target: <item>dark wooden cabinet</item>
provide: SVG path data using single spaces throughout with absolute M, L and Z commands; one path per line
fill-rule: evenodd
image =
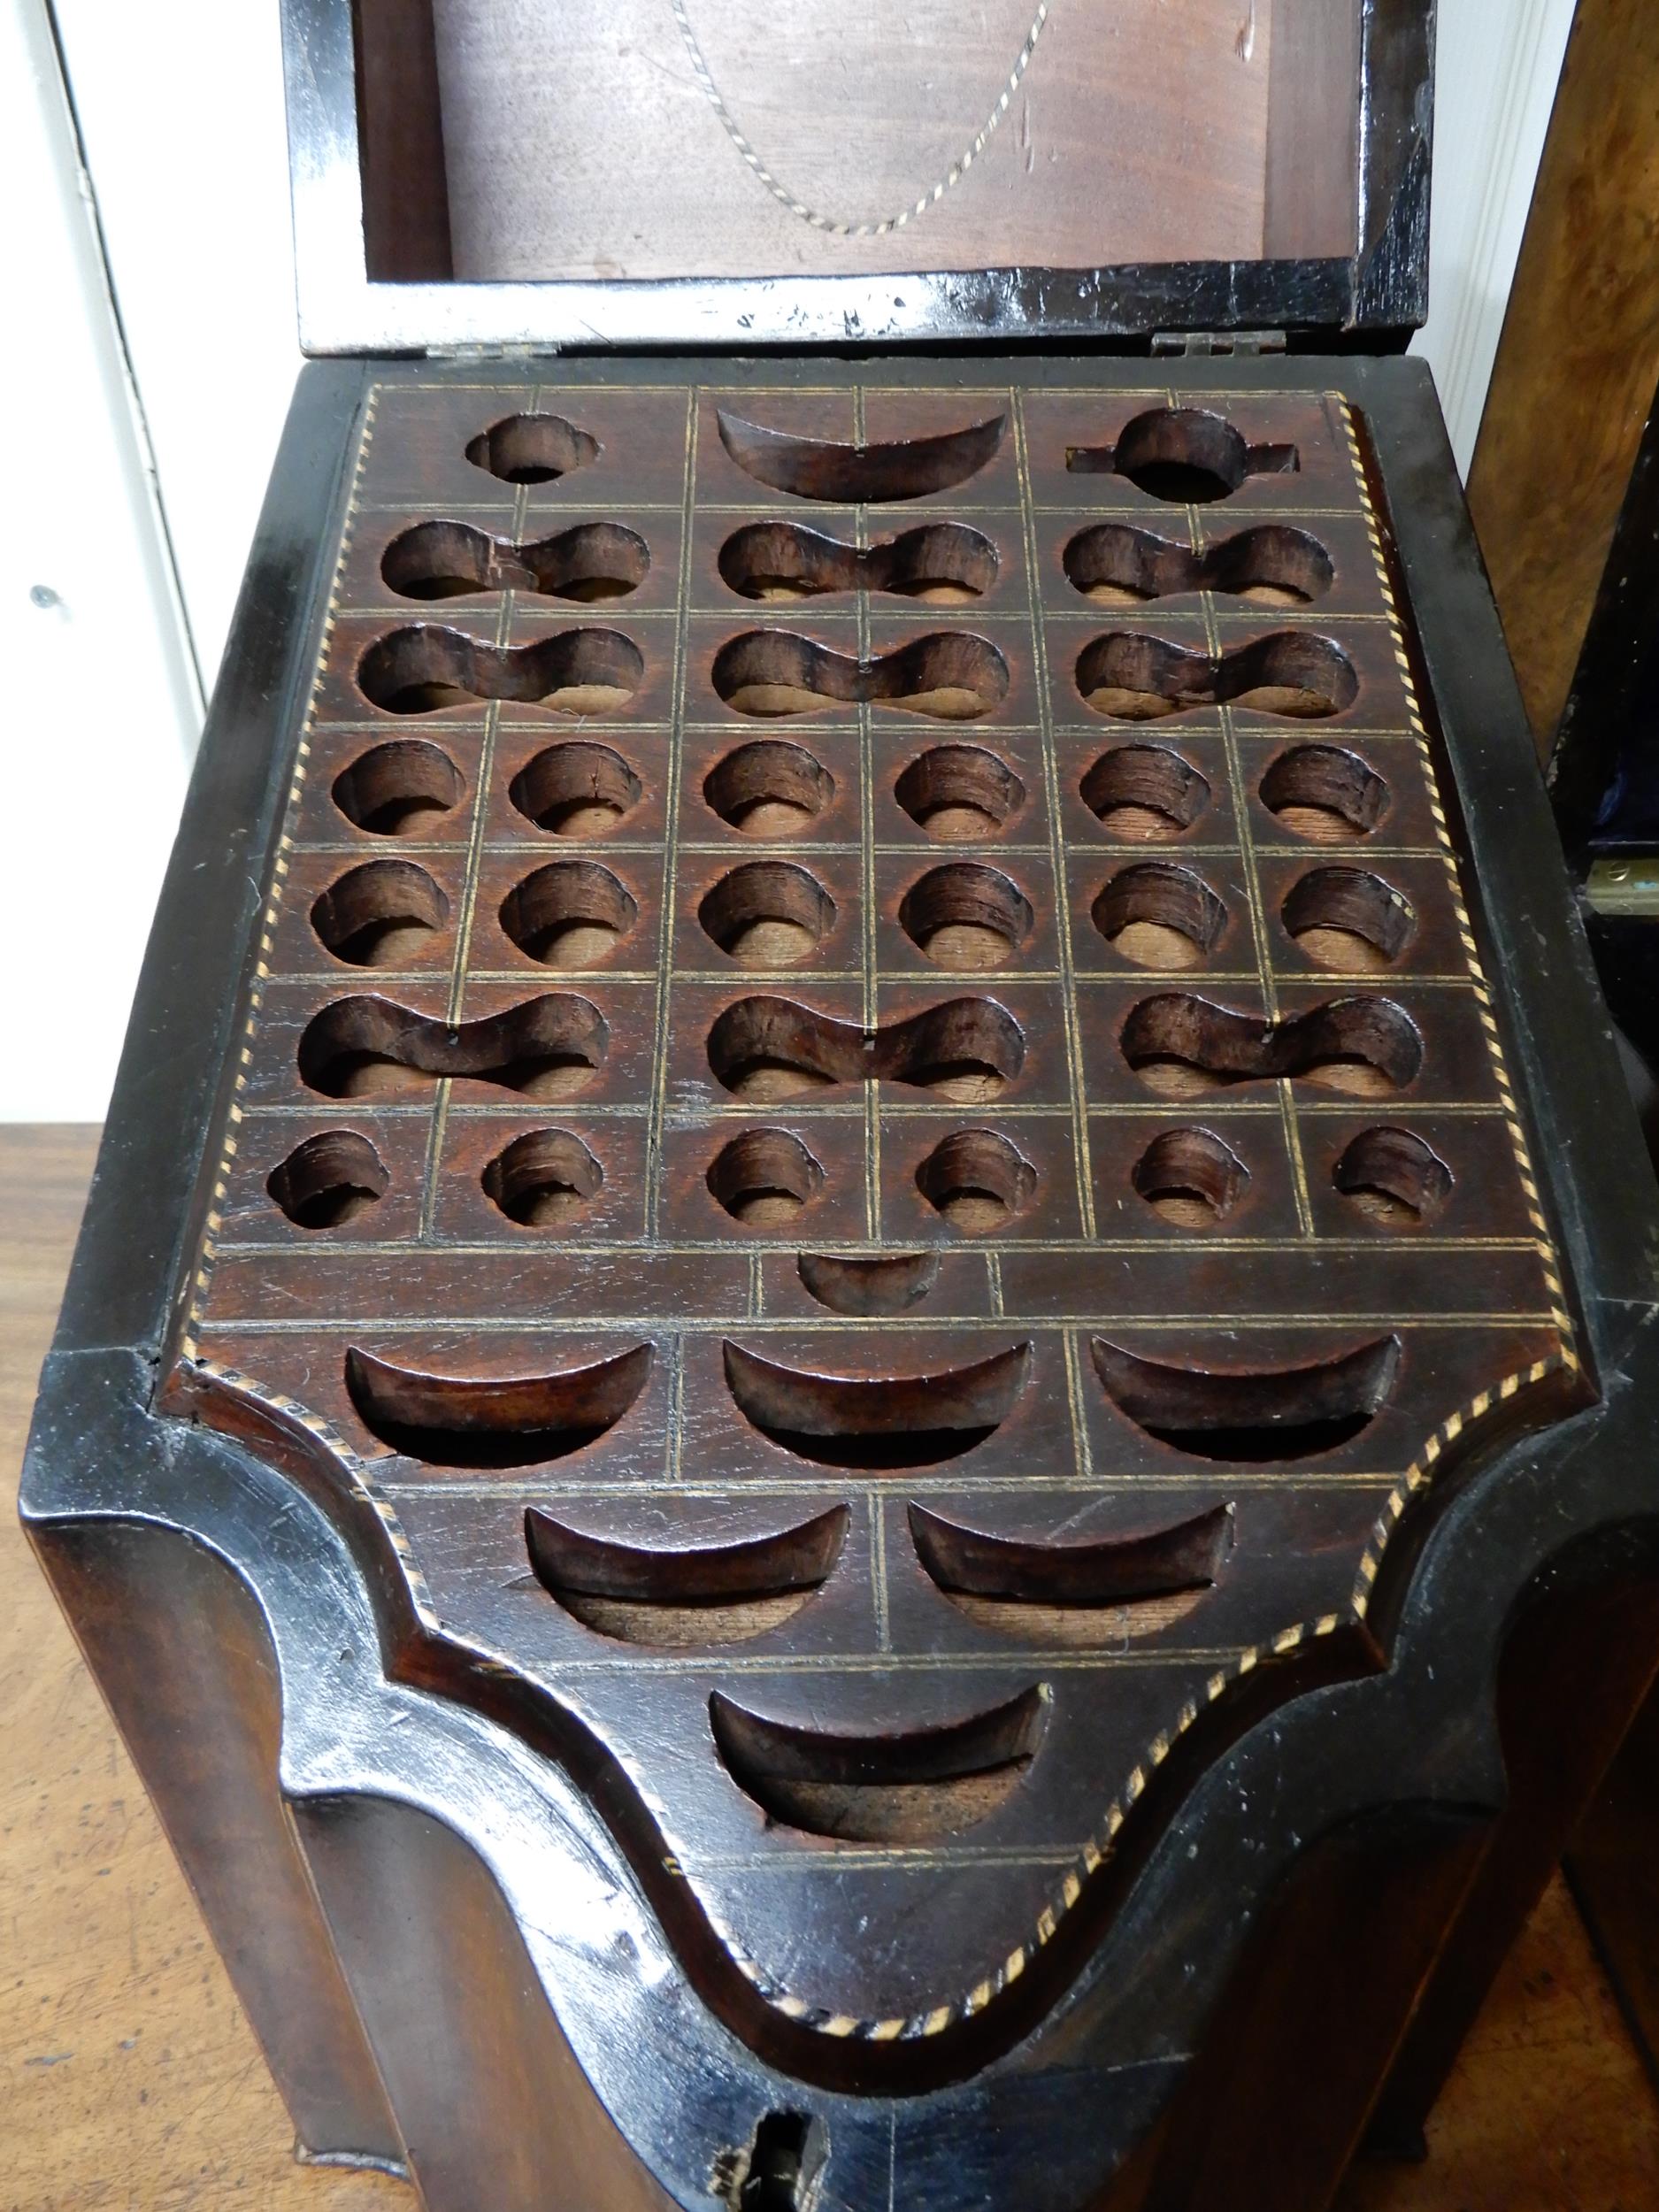
M 405 2165 L 432 2211 L 987 2203 L 1185 2212 L 1323 2207 L 1359 2143 L 1409 2150 L 1502 1950 L 1659 1661 L 1649 1365 L 1654 1194 L 1426 371 L 1390 353 L 1421 305 L 1428 9 L 1262 10 L 1260 43 L 1203 8 L 1172 44 L 1131 6 L 1104 27 L 1041 13 L 940 225 L 818 223 L 739 119 L 729 66 L 794 112 L 800 177 L 823 163 L 825 118 L 898 159 L 905 58 L 812 104 L 780 67 L 835 27 L 809 9 L 789 45 L 721 58 L 713 14 L 669 12 L 680 76 L 641 116 L 661 223 L 630 266 L 584 275 L 620 219 L 594 181 L 604 117 L 569 111 L 568 23 L 534 7 L 392 19 L 296 0 L 289 25 L 306 328 L 329 357 L 303 373 L 160 914 L 30 1455 L 27 1525 L 159 1805 L 310 2148 Z M 1135 160 L 1106 166 L 1063 100 L 1043 140 L 1021 98 L 1056 53 L 1134 118 Z M 1216 122 L 1178 264 L 1144 172 L 1198 112 Z M 964 48 L 937 80 L 965 113 L 980 56 Z M 560 162 L 573 178 L 568 231 L 546 227 Z M 1082 239 L 1123 242 L 1114 265 L 1071 267 Z

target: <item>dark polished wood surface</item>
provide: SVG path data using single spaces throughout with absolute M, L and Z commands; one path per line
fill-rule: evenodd
M 1060 0 L 993 0 L 972 14 L 929 0 L 903 19 L 813 1 L 778 15 L 703 6 L 503 0 L 464 8 L 438 0 L 283 0 L 303 337 L 316 354 L 383 354 L 483 347 L 780 346 L 1105 339 L 1137 350 L 1154 332 L 1289 332 L 1292 345 L 1401 348 L 1425 315 L 1432 30 L 1431 0 L 1191 0 L 1177 12 L 1154 0 L 1121 0 L 1107 10 Z
M 372 8 L 361 16 L 365 141 L 396 174 L 431 179 L 434 147 L 445 177 L 453 274 L 465 280 L 733 277 L 1343 257 L 1356 243 L 1360 0 L 1323 5 L 1312 28 L 1294 0 L 1189 0 L 1178 17 L 1143 0 L 1102 12 L 1057 0 L 993 0 L 972 17 L 931 0 L 895 27 L 883 12 L 809 0 L 778 17 L 676 0 L 674 6 L 504 0 L 462 10 L 437 0 L 414 38 Z M 396 133 L 417 134 L 399 160 Z
M 825 2202 L 1031 2192 L 1025 2145 L 1042 2132 L 1049 2200 L 1178 2201 L 1210 2179 L 1141 2158 L 1212 2014 L 1304 2054 L 1313 2030 L 1285 1957 L 1359 2010 L 1313 2064 L 1265 2066 L 1250 2128 L 1297 2134 L 1296 2212 L 1327 2205 L 1410 2019 L 1450 2020 L 1525 1895 L 1525 1824 L 1505 1816 L 1496 1700 L 1515 1601 L 1561 1555 L 1640 1574 L 1647 1228 L 1626 1178 L 1548 821 L 1425 373 L 1413 363 L 1190 362 L 1170 385 L 1066 362 L 841 365 L 604 361 L 511 388 L 475 366 L 330 365 L 303 379 L 158 926 L 37 1425 L 26 1509 L 310 2144 L 411 2162 L 433 2212 L 531 2206 L 574 2139 L 626 2204 L 787 2156 L 790 2128 L 833 2132 Z M 922 2016 L 814 2012 L 801 1986 L 927 2004 L 939 1965 L 984 1981 Z M 1434 1869 L 1434 1913 L 1386 1878 L 1401 1852 Z M 648 419 L 678 381 L 680 438 L 665 459 Z M 1335 1900 L 1388 1895 L 1394 1941 Z M 1574 1295 L 1593 1363 L 1583 1384 L 1566 1356 Z M 1247 1939 L 1269 1905 L 1289 1932 L 1268 1957 Z M 983 1958 L 1032 1909 L 1036 1946 Z M 1540 1755 L 1574 1715 L 1545 1701 Z
M 17 1918 L 12 1970 L 0 1994 L 8 2212 L 42 2212 L 122 2199 L 204 2212 L 390 2212 L 412 2202 L 406 2185 L 383 2175 L 296 2165 L 288 2117 L 149 1801 L 10 1514 L 0 1528 L 7 1700 L 0 1864 Z M 1426 2167 L 1362 2170 L 1346 2185 L 1340 2212 L 1582 2212 L 1586 2205 L 1638 2203 L 1659 2158 L 1659 2116 L 1565 1894 L 1555 1886 L 1502 1972 L 1431 2125 Z M 0 1128 L 0 1210 L 11 1231 L 0 1278 L 0 1468 L 10 1496 L 40 1359 L 48 1340 L 96 1146 L 95 1128 Z
M 246 1438 L 285 1432 L 397 1531 L 411 1627 L 464 1697 L 479 1653 L 541 1692 L 567 1755 L 613 1763 L 610 1815 L 706 2000 L 763 2051 L 831 2078 L 960 2068 L 1037 2018 L 1076 1969 L 1099 1873 L 1264 1701 L 1378 1662 L 1367 1615 L 1395 1522 L 1469 1448 L 1586 1398 L 1470 925 L 1354 421 L 1340 396 L 1233 393 L 1223 416 L 1176 390 L 891 391 L 826 373 L 820 388 L 384 383 L 370 396 L 323 658 L 261 941 L 261 977 L 173 1402 Z M 893 564 L 887 585 L 834 571 L 835 546 Z

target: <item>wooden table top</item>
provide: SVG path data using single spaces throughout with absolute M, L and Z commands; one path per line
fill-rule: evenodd
M 39 1363 L 46 1348 L 94 1156 L 96 1131 L 86 1127 L 0 1127 L 0 1217 L 9 1233 L 0 1256 L 0 1472 L 8 1501 L 0 1522 L 0 1663 L 8 1692 L 0 1717 L 0 1876 L 7 1905 L 7 1943 L 0 1964 L 0 2212 L 368 2212 L 411 2203 L 405 2186 L 384 2175 L 294 2165 L 290 2131 L 254 2040 L 141 1786 L 17 1527 L 12 1501 Z M 1363 2170 L 1346 2185 L 1339 2212 L 1640 2212 L 1659 2176 L 1659 2108 L 1570 1901 L 1557 1881 L 1504 1970 L 1431 2128 L 1428 2166 Z

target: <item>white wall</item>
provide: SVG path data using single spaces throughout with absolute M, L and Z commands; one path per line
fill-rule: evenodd
M 165 516 L 196 649 L 210 684 L 219 658 L 278 437 L 298 368 L 279 17 L 275 0 L 53 0 L 73 100 L 95 184 L 121 319 L 149 424 Z
M 11 787 L 0 818 L 0 941 L 31 950 L 0 971 L 8 1037 L 53 1041 L 0 1056 L 0 1118 L 97 1117 L 108 1091 L 147 918 L 200 721 L 194 667 L 211 684 L 296 367 L 284 118 L 276 0 L 55 0 L 55 13 L 114 284 L 112 312 L 76 172 L 74 139 L 52 72 L 45 0 L 0 0 L 0 81 L 37 84 L 37 97 L 8 103 L 7 177 L 12 250 L 22 258 L 27 331 L 50 334 L 50 343 L 11 348 L 4 421 L 23 427 L 8 478 L 24 520 L 0 557 L 0 639 L 23 695 L 9 700 Z M 1441 0 L 1431 323 L 1418 343 L 1434 365 L 1461 464 L 1471 454 L 1573 0 Z M 27 595 L 39 581 L 61 603 L 36 609 Z M 129 359 L 142 414 L 125 381 Z
M 12 313 L 0 372 L 7 528 L 0 534 L 0 664 L 7 679 L 0 728 L 0 1116 L 13 1119 L 97 1118 L 102 1113 L 194 742 L 201 702 L 81 173 L 42 0 L 0 0 L 0 83 L 10 88 L 0 148 L 0 204 L 6 207 L 6 302 Z
M 1574 9 L 1574 0 L 1440 0 L 1430 319 L 1413 347 L 1431 361 L 1460 465 L 1466 473 L 1472 454 Z

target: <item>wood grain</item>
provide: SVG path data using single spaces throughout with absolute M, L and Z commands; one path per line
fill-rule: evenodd
M 1469 499 L 1540 750 L 1547 750 L 1566 698 L 1659 371 L 1659 13 L 1642 0 L 1580 0 L 1470 479 Z
M 1659 1694 L 1651 1694 L 1573 1841 L 1569 1872 L 1577 1898 L 1656 2078 L 1659 2075 L 1659 1858 L 1654 1844 L 1659 1834 Z
M 0 1665 L 7 1686 L 0 1763 L 0 1878 L 9 1913 L 5 1971 L 0 1981 L 0 2202 L 5 2212 L 408 2212 L 410 2193 L 388 2176 L 296 2166 L 288 2118 L 160 1829 L 14 1518 L 16 1478 L 40 1361 L 46 1348 L 96 1145 L 96 1129 L 26 1125 L 0 1130 L 0 1216 L 9 1230 L 0 1282 L 0 1463 L 6 1498 L 0 1521 Z
M 0 1659 L 9 1687 L 0 1769 L 0 1874 L 11 1909 L 8 1970 L 0 1985 L 0 2134 L 7 2144 L 4 2212 L 94 2212 L 134 2206 L 182 2212 L 408 2212 L 409 2192 L 388 2177 L 296 2166 L 286 2116 L 150 1809 L 18 1530 L 10 1507 L 39 1363 L 47 1343 L 96 1147 L 96 1130 L 15 1126 L 0 1131 L 0 1212 L 13 1232 L 0 1271 L 0 1458 L 8 1503 L 0 1525 Z M 1430 2126 L 1427 2167 L 1359 2170 L 1346 2185 L 1337 2212 L 1634 2212 L 1659 2168 L 1659 2109 L 1563 1885 L 1555 1881 L 1503 1970 Z
M 10 1688 L 0 1771 L 0 1869 L 10 1909 L 9 1969 L 0 1987 L 0 2131 L 7 2145 L 4 2212 L 90 2212 L 135 2206 L 171 2212 L 409 2212 L 410 2193 L 390 2177 L 294 2165 L 286 2116 L 155 1819 L 7 1507 L 0 1529 L 0 1657 Z M 1502 1974 L 1430 2128 L 1427 2167 L 1360 2170 L 1345 2186 L 1337 2212 L 1636 2212 L 1659 2169 L 1659 2112 L 1565 1890 L 1555 1882 Z M 13 1232 L 0 1277 L 0 1458 L 9 1494 L 96 1141 L 91 1129 L 16 1127 L 0 1131 L 0 1210 Z
M 1224 421 L 1194 403 L 1149 411 L 1139 378 L 1080 393 L 1029 389 L 983 409 L 949 387 L 810 390 L 757 380 L 734 409 L 710 386 L 540 384 L 381 386 L 267 917 L 270 979 L 249 1034 L 212 1241 L 165 1403 L 257 1438 L 250 1401 L 302 1403 L 367 1459 L 445 1624 L 431 1676 L 468 1697 L 465 1643 L 580 1709 L 675 1847 L 676 1874 L 644 1886 L 698 1987 L 775 2063 L 908 2086 L 931 2038 L 1012 2039 L 1040 1985 L 1005 1962 L 1086 1940 L 1076 1894 L 1053 1909 L 1054 1868 L 1097 1832 L 1171 1715 L 1183 1732 L 1298 1621 L 1336 1648 L 1388 1493 L 1458 1406 L 1545 1422 L 1577 1392 L 1517 1158 L 1460 1126 L 1411 1121 L 1401 1205 L 1434 1215 L 1427 1178 L 1460 1194 L 1433 1234 L 1442 1254 L 1481 1237 L 1468 1271 L 1370 1226 L 1349 1191 L 1376 1175 L 1374 1102 L 1505 1111 L 1463 968 L 1469 942 L 1435 828 L 1434 764 L 1417 747 L 1340 401 L 1240 392 Z M 1047 1624 L 1017 1612 L 1002 1627 L 991 1692 L 981 1628 L 918 1569 L 897 1477 L 953 1486 L 966 1526 L 1064 1555 L 1060 1532 L 1124 1549 L 1156 1532 L 1123 1475 L 1180 1468 L 1160 1530 L 1226 1505 L 1238 1536 L 1192 1624 L 1139 1627 L 1131 1660 L 1085 1607 L 1045 1719 L 1045 1755 L 1009 1717 L 1052 1664 Z M 733 1658 L 695 1617 L 677 1669 L 656 1665 L 654 1616 L 601 1645 L 560 1590 L 529 1608 L 520 1482 L 610 1546 L 661 1554 L 667 1587 L 706 1552 L 789 1527 L 803 1479 L 859 1513 L 841 1567 L 787 1622 L 743 1616 L 743 1716 L 707 1736 Z M 1063 561 L 1080 488 L 1156 533 L 1188 499 L 1234 499 L 1227 530 L 1281 530 L 1321 567 L 1317 629 L 1224 592 L 1207 652 L 1169 594 L 1126 629 L 1079 605 Z M 787 526 L 948 498 L 994 555 L 982 595 L 901 612 L 902 594 L 833 591 L 763 626 L 722 572 L 735 514 Z M 599 626 L 570 626 L 551 595 L 467 572 L 432 621 L 403 565 L 417 531 L 529 547 L 557 515 L 565 480 L 640 556 Z M 1147 1094 L 1190 1079 L 1250 1187 L 1184 1249 L 1141 1190 Z M 923 1298 L 870 1322 L 803 1285 L 797 1250 L 928 1246 L 979 1207 Z M 830 795 L 769 858 L 726 799 L 782 712 L 799 785 Z M 394 853 L 365 794 L 416 733 L 452 799 Z M 935 741 L 967 718 L 986 809 L 972 859 L 932 824 L 963 756 Z M 1336 883 L 1371 903 L 1374 966 L 1302 949 Z M 1216 997 L 1156 990 L 1123 934 L 1169 924 Z M 796 1884 L 802 1832 L 932 1855 Z M 1337 877 L 1293 808 L 1356 841 L 1389 806 L 1371 871 Z M 934 1773 L 927 1731 L 964 1715 L 976 1763 Z M 841 1739 L 887 1745 L 858 1800 L 842 1794 Z M 812 2011 L 919 2029 L 844 2040 L 798 2024 Z M 1114 852 L 1130 790 L 1175 810 Z M 1329 1076 L 1368 1102 L 1331 1123 L 1309 1095 Z M 1281 1077 L 1305 1088 L 1265 1121 L 1248 1087 Z M 666 495 L 684 500 L 691 550 L 675 563 Z M 1253 1316 L 1247 1370 L 1217 1317 Z M 781 958 L 751 941 L 756 925 L 793 932 Z M 1177 750 L 1127 743 L 1149 714 Z M 1147 862 L 1192 828 L 1181 869 Z M 984 1822 L 967 1864 L 942 1839 Z M 1064 1493 L 1021 1495 L 1034 1464 Z M 1055 1317 L 1103 1332 L 1092 1355 Z M 1054 659 L 1032 652 L 1030 595 Z M 967 2001 L 995 1974 L 1007 2004 Z
M 1423 2168 L 1358 2167 L 1344 2185 L 1334 2212 L 1635 2212 L 1653 2201 L 1654 2175 L 1659 2172 L 1659 2108 L 1563 1882 L 1556 1878 L 1502 1970 L 1427 2130 L 1429 2161 Z
M 386 280 L 448 280 L 452 274 L 441 109 L 430 10 L 383 0 L 357 0 L 357 26 L 360 53 L 359 104 L 365 257 L 373 273 Z
M 1120 0 L 1109 11 L 1051 0 L 1025 70 L 1019 64 L 1036 0 L 997 0 L 966 12 L 937 0 L 899 11 L 807 0 L 783 12 L 682 0 L 680 27 L 665 4 L 495 0 L 486 8 L 433 0 L 456 274 L 485 280 L 874 273 L 1260 257 L 1271 132 L 1279 142 L 1279 204 L 1270 254 L 1337 256 L 1351 250 L 1355 228 L 1353 119 L 1358 6 L 1324 4 L 1311 40 L 1294 5 L 1282 47 L 1274 29 L 1284 0 Z M 1293 117 L 1308 156 L 1291 165 L 1283 150 Z M 1325 62 L 1333 56 L 1343 81 L 1334 100 Z M 1020 79 L 1005 111 L 996 107 L 1012 74 Z M 895 228 L 889 219 L 921 204 L 925 213 Z M 703 83 L 682 31 L 702 51 Z M 791 203 L 823 219 L 810 227 Z
M 1361 27 L 1357 10 L 1325 5 L 1323 0 L 1274 0 L 1272 13 L 1273 50 L 1269 96 L 1263 251 L 1271 259 L 1344 251 L 1343 236 L 1354 229 L 1353 182 L 1358 162 Z

